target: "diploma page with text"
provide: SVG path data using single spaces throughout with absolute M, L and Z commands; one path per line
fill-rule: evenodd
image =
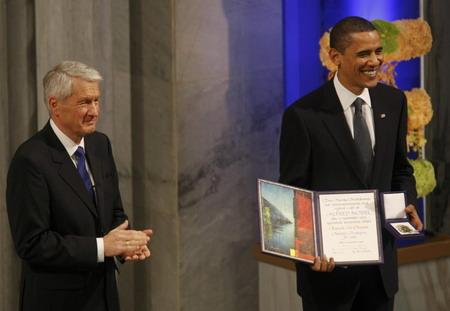
M 381 237 L 380 214 L 377 205 L 377 191 L 373 190 L 365 191 L 331 192 L 316 192 L 317 200 L 316 208 L 317 216 L 318 235 L 320 239 L 320 253 L 327 256 L 328 258 L 333 257 L 336 263 L 347 265 L 348 264 L 359 264 L 382 263 L 383 259 Z

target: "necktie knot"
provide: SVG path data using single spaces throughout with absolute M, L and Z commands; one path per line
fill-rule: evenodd
M 83 147 L 79 146 L 75 152 L 74 154 L 77 160 L 77 162 L 82 161 L 85 159 L 85 152 Z
M 362 108 L 363 104 L 365 104 L 364 100 L 359 97 L 357 97 L 353 103 L 353 105 L 355 108 L 355 114 L 361 114 L 362 116 Z

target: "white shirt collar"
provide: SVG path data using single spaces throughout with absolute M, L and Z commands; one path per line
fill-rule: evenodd
M 369 88 L 364 88 L 363 92 L 361 94 L 357 95 L 356 95 L 342 85 L 343 84 L 339 81 L 337 73 L 336 72 L 333 82 L 339 99 L 344 111 L 345 111 L 350 108 L 352 104 L 355 100 L 358 97 L 362 98 L 369 107 L 371 108 L 371 104 L 370 95 L 368 89 Z
M 84 136 L 81 140 L 79 144 L 77 144 L 59 129 L 52 119 L 50 119 L 50 125 L 52 128 L 55 134 L 60 141 L 63 145 L 70 157 L 72 157 L 75 152 L 79 146 L 83 147 L 84 148 L 85 147 L 84 142 Z

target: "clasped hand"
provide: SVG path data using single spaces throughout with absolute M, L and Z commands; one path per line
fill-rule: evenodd
M 151 229 L 137 230 L 128 230 L 128 221 L 126 221 L 112 230 L 103 238 L 104 244 L 104 251 L 105 257 L 119 256 L 126 261 L 135 260 L 144 260 L 150 256 L 150 251 L 147 244 L 148 244 L 153 233 Z

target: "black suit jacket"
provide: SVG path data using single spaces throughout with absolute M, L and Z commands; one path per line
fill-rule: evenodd
M 286 110 L 283 117 L 280 144 L 280 182 L 291 185 L 318 191 L 337 190 L 375 189 L 382 191 L 406 190 L 408 203 L 416 205 L 416 193 L 412 167 L 408 163 L 406 156 L 407 105 L 405 95 L 399 90 L 380 84 L 369 90 L 374 117 L 375 141 L 373 170 L 370 185 L 365 182 L 359 168 L 360 162 L 353 139 L 332 81 L 331 80 L 318 89 L 297 101 Z M 298 290 L 301 295 L 315 295 L 314 288 L 322 288 L 322 292 L 334 293 L 336 299 L 345 299 L 346 293 L 351 293 L 355 286 L 360 269 L 349 269 L 337 268 L 331 273 L 319 273 L 311 271 L 308 265 L 298 264 L 297 269 Z M 397 264 L 395 242 L 393 238 L 387 231 L 383 230 L 384 264 L 379 266 L 384 287 L 388 296 L 393 296 L 398 289 Z
M 17 252 L 22 261 L 21 310 L 45 311 L 52 310 L 94 310 L 98 304 L 107 303 L 109 310 L 119 310 L 119 304 L 115 276 L 115 266 L 113 258 L 105 258 L 105 263 L 97 263 L 97 250 L 96 237 L 101 237 L 126 219 L 123 209 L 118 187 L 118 178 L 109 140 L 105 135 L 97 132 L 85 137 L 86 156 L 95 182 L 96 204 L 92 200 L 67 152 L 48 123 L 43 129 L 19 147 L 13 158 L 9 169 L 7 181 L 7 207 L 12 235 Z

